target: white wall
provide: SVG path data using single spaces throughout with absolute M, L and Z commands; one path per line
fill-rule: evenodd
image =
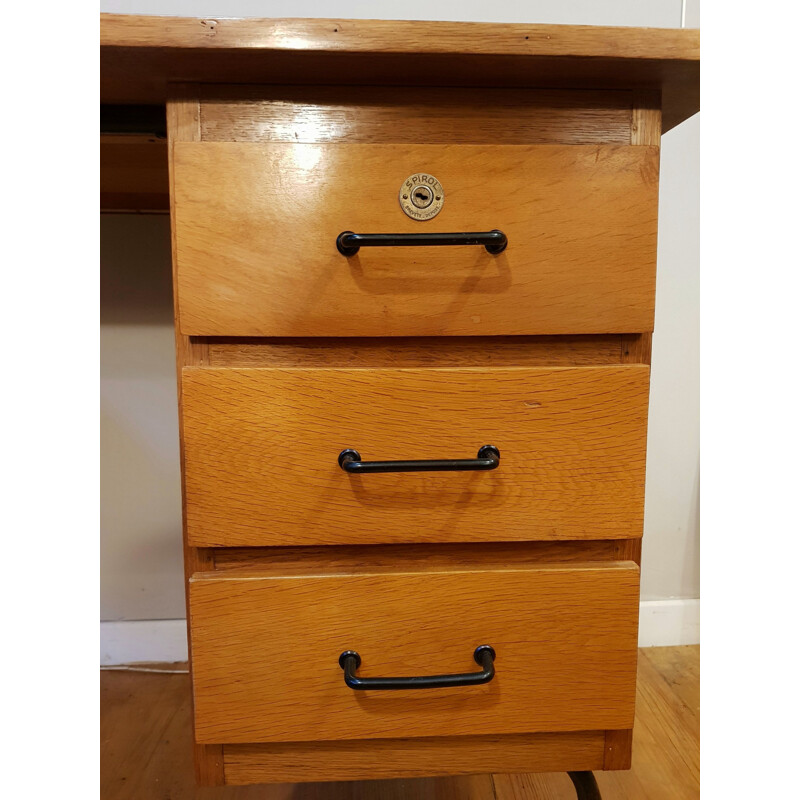
M 179 618 L 185 616 L 182 563 L 180 477 L 171 276 L 170 232 L 168 215 L 112 215 L 101 215 L 101 616 L 102 620 Z
M 655 329 L 653 338 L 643 554 L 642 598 L 699 597 L 699 120 L 697 115 L 666 134 L 662 141 Z
M 184 616 L 182 573 L 177 419 L 169 258 L 169 224 L 166 216 L 105 215 L 101 221 L 102 247 L 101 379 L 102 443 L 101 617 L 105 620 L 177 619 Z M 699 116 L 663 136 L 658 277 L 649 428 L 642 599 L 699 598 L 699 514 L 698 485 L 699 437 Z M 545 0 L 510 2 L 480 0 L 387 2 L 276 0 L 268 3 L 251 0 L 103 0 L 103 12 L 169 14 L 199 16 L 238 16 L 438 19 L 680 27 L 684 15 L 688 25 L 699 26 L 699 2 L 675 0 Z M 679 637 L 659 633 L 674 624 L 674 615 L 644 636 L 648 644 L 686 640 L 686 621 Z M 674 603 L 654 604 L 652 616 L 676 607 Z M 696 603 L 678 607 L 696 610 Z

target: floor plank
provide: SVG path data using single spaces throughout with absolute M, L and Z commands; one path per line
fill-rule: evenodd
M 683 701 L 687 710 L 699 718 L 700 696 L 700 667 L 699 646 L 683 646 L 681 647 L 672 647 L 650 648 L 642 650 L 641 654 L 649 660 L 667 682 L 673 692 Z
M 566 773 L 538 773 L 540 774 L 494 775 L 496 796 L 497 800 L 575 800 L 575 790 Z
M 190 745 L 191 713 L 188 675 L 107 671 L 101 672 L 101 800 L 327 800 L 405 800 L 575 800 L 574 788 L 565 773 L 480 776 L 339 783 L 286 784 L 196 789 Z M 632 771 L 596 773 L 604 800 L 694 800 L 699 797 L 699 646 L 640 650 Z

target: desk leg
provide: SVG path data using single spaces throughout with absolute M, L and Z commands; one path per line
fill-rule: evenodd
M 576 791 L 577 800 L 602 800 L 596 780 L 591 771 L 578 771 L 574 772 L 567 772 L 575 787 Z

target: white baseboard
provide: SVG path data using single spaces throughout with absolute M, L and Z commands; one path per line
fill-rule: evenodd
M 107 666 L 143 662 L 172 662 L 185 661 L 187 657 L 186 621 L 182 620 L 158 620 L 101 622 L 101 665 Z M 691 599 L 645 601 L 640 604 L 640 618 L 639 647 L 669 646 L 699 643 L 699 600 Z
M 116 665 L 140 662 L 172 662 L 187 661 L 188 654 L 186 619 L 171 620 L 108 621 L 100 623 L 101 665 Z
M 670 600 L 644 601 L 640 603 L 639 647 L 668 646 L 695 644 L 700 643 L 700 599 L 672 599 Z

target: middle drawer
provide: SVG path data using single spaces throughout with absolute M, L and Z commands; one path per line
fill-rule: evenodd
M 642 530 L 649 368 L 641 365 L 580 367 L 434 368 L 184 368 L 182 384 L 187 529 L 190 547 L 637 538 Z M 347 473 L 338 463 L 342 450 L 355 449 L 363 460 L 474 459 L 485 444 L 499 449 L 499 466 L 489 471 Z

